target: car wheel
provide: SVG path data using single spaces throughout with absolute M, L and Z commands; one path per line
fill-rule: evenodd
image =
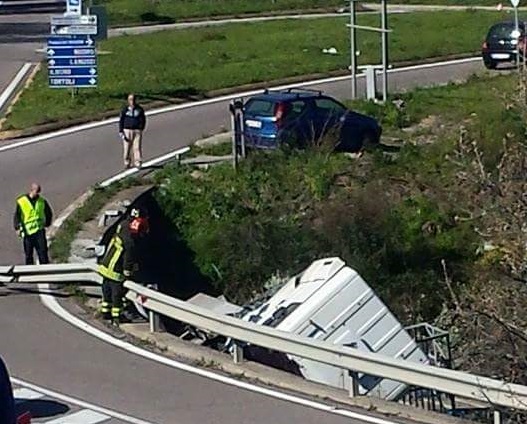
M 497 63 L 496 62 L 491 60 L 492 61 L 484 62 L 486 68 L 490 70 L 492 70 L 496 69 L 497 65 Z
M 369 130 L 364 133 L 363 140 L 363 147 L 370 147 L 378 145 L 380 140 L 378 135 L 375 131 L 371 130 Z

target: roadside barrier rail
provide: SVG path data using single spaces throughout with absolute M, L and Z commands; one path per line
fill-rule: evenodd
M 236 341 L 233 355 L 235 360 L 242 360 L 240 343 L 245 342 L 265 348 L 350 370 L 350 374 L 359 372 L 459 396 L 465 398 L 489 403 L 494 406 L 527 410 L 527 387 L 464 372 L 413 363 L 377 354 L 364 352 L 348 347 L 333 344 L 280 331 L 271 327 L 261 326 L 232 317 L 218 314 L 204 308 L 177 299 L 131 281 L 125 281 L 124 286 L 128 289 L 127 298 L 137 303 L 149 311 L 154 319 L 160 315 L 171 318 L 208 331 L 231 338 Z M 41 283 L 68 284 L 80 282 L 100 284 L 102 280 L 96 271 L 96 265 L 76 264 L 58 264 L 54 265 L 9 266 L 0 267 L 0 283 Z

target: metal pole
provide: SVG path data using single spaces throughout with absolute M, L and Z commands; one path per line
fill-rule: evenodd
M 237 167 L 237 156 L 238 154 L 237 149 L 237 145 L 236 122 L 236 112 L 234 102 L 231 102 L 230 105 L 231 120 L 232 148 L 233 164 L 233 168 L 236 169 Z
M 387 0 L 381 0 L 381 28 L 384 30 L 381 35 L 382 39 L 382 70 L 383 74 L 382 89 L 382 98 L 383 102 L 387 102 L 388 92 L 388 72 L 387 74 L 388 66 L 388 31 L 387 33 L 388 25 Z
M 356 99 L 357 93 L 357 88 L 356 65 L 356 29 L 355 27 L 356 23 L 356 19 L 355 0 L 350 0 L 350 54 L 351 88 L 351 98 L 352 100 Z
M 349 397 L 356 397 L 360 396 L 359 384 L 358 379 L 358 373 L 354 371 L 349 371 L 350 384 L 349 391 Z
M 519 33 L 519 25 L 518 12 L 518 8 L 514 6 L 515 31 L 515 34 L 518 35 Z M 519 35 L 518 37 L 516 47 L 516 65 L 519 72 L 520 69 L 520 65 L 519 46 Z
M 239 124 L 240 139 L 241 149 L 241 156 L 242 158 L 246 158 L 246 149 L 244 133 L 244 121 L 243 110 L 240 109 L 238 112 Z
M 235 364 L 239 364 L 243 362 L 244 359 L 243 354 L 243 348 L 238 344 L 240 343 L 236 341 L 233 346 L 233 360 Z

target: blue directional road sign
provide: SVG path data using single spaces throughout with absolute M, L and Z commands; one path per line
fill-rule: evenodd
M 51 88 L 79 88 L 96 87 L 97 83 L 97 77 L 96 76 L 92 77 L 49 77 L 49 84 Z
M 48 39 L 47 53 L 48 75 L 49 84 L 50 88 L 77 88 L 96 87 L 98 82 L 96 49 L 94 41 L 86 36 L 78 36 L 76 37 L 52 37 Z
M 48 38 L 48 48 L 61 47 L 92 47 L 95 45 L 95 41 L 88 36 L 67 36 L 63 37 L 59 36 L 56 36 Z

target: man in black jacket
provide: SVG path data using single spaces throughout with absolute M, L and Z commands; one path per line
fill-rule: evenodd
M 29 193 L 18 197 L 16 203 L 16 207 L 13 219 L 14 229 L 23 240 L 25 256 L 25 263 L 28 265 L 34 264 L 33 251 L 36 250 L 40 264 L 45 264 L 49 263 L 47 242 L 45 229 L 51 225 L 53 217 L 51 208 L 48 202 L 40 195 L 41 189 L 40 184 L 32 183 Z
M 123 141 L 123 158 L 125 168 L 129 168 L 132 164 L 140 169 L 142 162 L 142 137 L 146 124 L 146 117 L 143 109 L 136 101 L 136 96 L 133 94 L 129 94 L 128 99 L 128 105 L 123 108 L 120 115 L 119 126 L 119 132 L 120 136 Z

